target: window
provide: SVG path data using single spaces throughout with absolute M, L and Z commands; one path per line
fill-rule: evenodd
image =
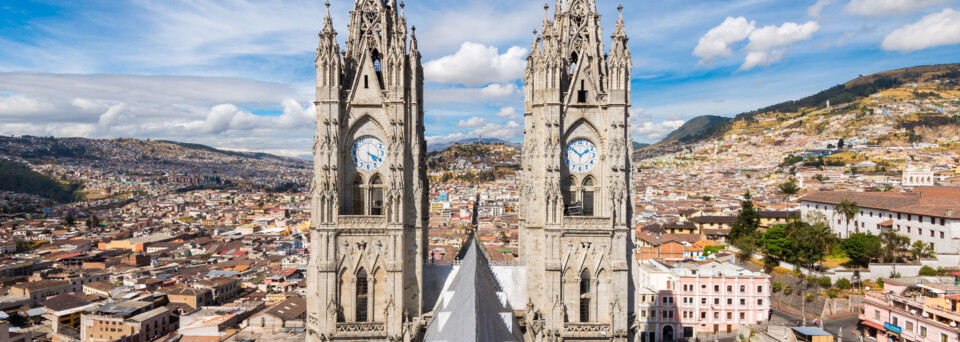
M 727 301 L 727 305 L 733 305 L 733 300 L 732 298 L 728 298 Z
M 714 304 L 717 305 L 721 304 L 720 303 L 720 299 L 719 298 L 715 298 L 714 300 Z
M 758 306 L 762 306 L 763 304 L 763 299 L 759 299 L 758 298 L 757 303 Z
M 581 272 L 580 281 L 580 322 L 590 322 L 590 273 L 585 269 Z
M 930 230 L 930 237 L 934 237 L 935 232 L 932 230 Z
M 368 285 L 367 274 L 363 268 L 360 268 L 357 274 L 356 285 L 356 309 L 357 307 L 356 316 L 356 322 L 366 322 L 368 319 L 367 311 L 368 295 Z
M 594 216 L 594 182 L 593 177 L 587 177 L 583 183 L 583 216 Z
M 923 326 L 920 326 L 920 335 L 924 337 L 928 336 L 927 335 L 927 328 Z
M 383 182 L 380 176 L 378 175 L 373 178 L 371 183 L 372 187 L 371 191 L 372 195 L 372 203 L 370 215 L 383 215 L 383 197 L 384 189 Z
M 943 333 L 940 333 L 940 337 L 941 342 L 948 342 L 948 335 Z
M 874 312 L 874 317 L 876 320 L 880 320 L 880 311 L 876 310 Z
M 701 303 L 702 305 L 706 305 L 707 303 L 707 298 L 701 298 Z
M 745 285 L 741 285 L 740 287 L 740 291 L 741 293 L 745 293 L 745 287 L 746 289 Z
M 733 313 L 731 312 L 727 312 L 727 320 L 732 320 L 733 318 Z
M 733 291 L 733 287 L 732 285 L 728 285 L 727 287 L 727 291 L 728 293 L 732 293 Z
M 918 235 L 922 235 L 922 228 L 918 228 Z
M 714 291 L 716 292 L 720 292 L 720 287 L 719 285 L 715 285 L 714 287 Z
M 714 312 L 714 319 L 720 319 L 720 313 L 718 312 Z
M 744 321 L 745 319 L 745 313 L 741 312 L 740 315 L 740 317 L 739 317 L 741 321 Z
M 905 324 L 906 330 L 911 331 L 913 331 L 913 322 L 907 321 Z
M 364 88 L 367 89 L 369 88 L 369 82 L 368 75 L 364 75 Z
M 740 300 L 740 304 L 741 306 L 745 306 L 746 304 L 746 300 L 745 298 L 741 298 Z
M 704 321 L 707 317 L 707 312 L 701 312 L 701 319 L 704 319 Z
M 762 291 L 763 287 L 761 286 L 757 286 L 757 293 L 763 293 L 763 289 Z
M 351 188 L 353 199 L 352 215 L 364 215 L 364 202 L 363 179 L 358 175 L 355 179 Z
M 944 232 L 940 231 L 942 232 L 939 232 L 940 238 L 943 239 L 944 237 Z
M 568 207 L 575 205 L 577 200 L 574 191 L 576 184 L 576 179 L 572 176 L 568 176 L 564 181 L 561 190 L 564 203 L 565 214 L 569 214 L 566 212 Z
M 940 218 L 940 224 L 941 226 L 945 225 L 945 218 Z
M 581 80 L 580 89 L 578 92 L 578 103 L 585 103 L 587 99 L 587 92 L 585 89 L 585 80 Z

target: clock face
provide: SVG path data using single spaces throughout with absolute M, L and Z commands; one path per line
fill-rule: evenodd
M 567 166 L 571 172 L 588 172 L 596 165 L 596 161 L 598 156 L 598 152 L 594 144 L 588 140 L 582 138 L 578 138 L 567 145 L 565 154 Z
M 352 158 L 357 167 L 361 170 L 373 170 L 378 168 L 383 163 L 385 156 L 384 144 L 377 138 L 370 136 L 364 136 L 356 140 L 352 146 L 351 155 Z

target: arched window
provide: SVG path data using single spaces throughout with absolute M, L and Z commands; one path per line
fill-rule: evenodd
M 356 322 L 364 322 L 368 321 L 368 279 L 366 271 L 362 268 L 360 268 L 357 273 L 356 284 Z
M 594 189 L 595 183 L 593 177 L 587 177 L 583 183 L 582 190 L 583 216 L 594 216 Z
M 362 176 L 357 175 L 351 187 L 351 192 L 353 200 L 352 213 L 354 215 L 364 215 L 365 213 L 364 202 L 365 204 L 364 187 Z
M 575 205 L 577 200 L 576 196 L 575 189 L 577 183 L 574 176 L 568 176 L 565 180 L 561 189 L 563 198 L 564 210 L 564 214 L 568 214 L 568 207 Z
M 581 272 L 580 279 L 580 293 L 579 314 L 580 322 L 590 322 L 590 303 L 591 281 L 589 272 L 585 269 Z
M 382 179 L 378 174 L 372 179 L 370 188 L 371 194 L 371 208 L 370 215 L 384 215 L 383 206 L 383 190 L 384 188 Z
M 381 66 L 380 55 L 378 51 L 379 50 L 373 50 L 372 55 L 374 68 L 376 72 L 381 72 Z

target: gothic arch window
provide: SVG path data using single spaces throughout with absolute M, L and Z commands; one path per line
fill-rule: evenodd
M 578 103 L 585 103 L 587 100 L 587 92 L 585 89 L 585 80 L 580 80 L 579 90 L 577 92 L 577 99 Z
M 368 279 L 366 271 L 362 267 L 357 271 L 356 282 L 356 322 L 364 322 L 368 321 L 368 302 L 369 296 Z
M 352 210 L 351 214 L 356 215 L 364 215 L 365 211 L 365 199 L 364 193 L 365 188 L 364 181 L 361 175 L 357 175 L 354 180 L 350 188 L 352 197 Z
M 595 200 L 595 184 L 593 176 L 589 176 L 583 181 L 582 190 L 582 195 L 581 195 L 583 206 L 583 216 L 594 216 Z
M 380 72 L 382 71 L 381 66 L 381 58 L 379 53 L 378 50 L 374 49 L 372 53 L 373 64 L 375 71 L 379 73 Z
M 383 215 L 384 213 L 383 207 L 384 207 L 383 199 L 384 195 L 384 187 L 382 179 L 379 175 L 375 175 L 372 179 L 370 183 L 370 189 L 369 187 L 371 202 L 371 206 L 370 215 Z
M 580 286 L 579 318 L 580 322 L 590 322 L 590 312 L 591 290 L 591 280 L 589 272 L 585 269 L 581 272 L 579 284 Z

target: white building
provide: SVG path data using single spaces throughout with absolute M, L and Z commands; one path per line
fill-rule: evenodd
M 800 202 L 802 214 L 805 218 L 808 213 L 816 211 L 824 214 L 829 222 L 832 229 L 843 238 L 858 231 L 878 235 L 883 231 L 888 229 L 911 239 L 911 244 L 915 241 L 922 241 L 931 245 L 937 254 L 957 254 L 960 249 L 960 188 L 952 187 L 919 187 L 915 191 L 907 192 L 815 192 L 801 198 Z M 843 200 L 848 200 L 856 203 L 861 211 L 848 223 L 846 217 L 836 212 L 835 207 Z

